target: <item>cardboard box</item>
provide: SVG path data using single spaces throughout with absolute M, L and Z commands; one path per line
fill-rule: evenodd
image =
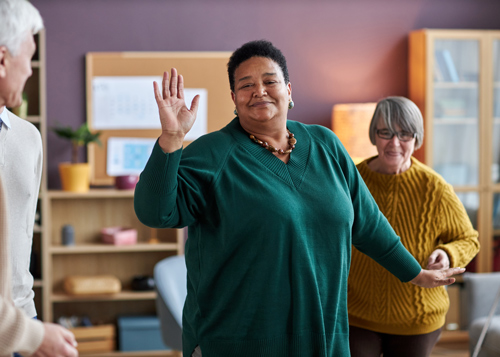
M 79 327 L 69 330 L 73 332 L 78 343 L 77 349 L 79 353 L 108 352 L 116 350 L 116 329 L 114 325 L 110 324 L 109 325 L 105 325 L 86 327 Z
M 120 351 L 136 351 L 159 350 L 167 350 L 168 348 L 164 344 L 162 340 L 160 328 L 160 320 L 155 316 L 123 316 L 118 318 L 119 348 Z

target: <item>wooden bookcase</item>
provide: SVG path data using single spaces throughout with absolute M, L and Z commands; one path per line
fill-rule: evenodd
M 151 291 L 143 292 L 132 291 L 130 287 L 133 276 L 146 275 L 152 276 L 154 267 L 157 262 L 169 256 L 183 253 L 184 241 L 184 229 L 151 229 L 141 224 L 136 217 L 133 207 L 133 190 L 99 189 L 92 189 L 86 193 L 76 193 L 49 190 L 46 194 L 43 207 L 45 222 L 43 227 L 44 241 L 44 262 L 43 266 L 44 284 L 43 309 L 46 321 L 55 321 L 62 316 L 86 316 L 95 324 L 114 324 L 119 315 L 150 315 L 156 312 L 155 305 L 156 293 Z M 64 277 L 72 275 L 100 275 L 109 274 L 116 276 L 121 282 L 123 288 L 120 293 L 109 295 L 73 296 L 66 294 L 63 289 Z M 117 246 L 101 243 L 100 232 L 101 228 L 114 226 L 131 227 L 138 231 L 138 241 L 136 245 Z M 63 225 L 71 225 L 74 229 L 75 244 L 70 246 L 62 245 L 61 233 Z M 174 352 L 144 352 L 140 356 L 173 355 Z M 150 243 L 150 238 L 156 238 L 157 243 Z M 119 355 L 118 351 L 108 355 Z
M 442 175 L 454 188 L 465 207 L 475 228 L 479 231 L 480 251 L 469 270 L 479 272 L 500 271 L 500 96 L 500 31 L 482 30 L 444 30 L 424 29 L 409 33 L 409 96 L 419 107 L 423 113 L 425 124 L 425 137 L 422 156 L 425 163 Z M 447 60 L 440 59 L 445 52 Z
M 480 273 L 500 270 L 500 87 L 500 31 L 480 30 L 447 30 L 423 29 L 409 33 L 409 98 L 418 105 L 424 117 L 425 131 L 424 145 L 419 151 L 419 158 L 439 173 L 451 184 L 464 205 L 475 228 L 479 231 L 480 251 L 466 270 Z M 445 327 L 463 329 L 467 328 L 461 316 L 461 283 L 449 286 L 450 306 Z M 453 336 L 461 336 L 465 331 L 450 331 Z

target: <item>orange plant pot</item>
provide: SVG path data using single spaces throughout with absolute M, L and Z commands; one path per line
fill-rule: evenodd
M 89 190 L 90 182 L 90 168 L 88 163 L 80 163 L 76 164 L 66 163 L 59 163 L 59 171 L 63 190 L 73 192 L 86 192 Z

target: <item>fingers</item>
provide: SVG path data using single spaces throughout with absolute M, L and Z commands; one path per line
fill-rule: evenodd
M 170 95 L 173 97 L 177 97 L 178 90 L 177 85 L 178 85 L 178 81 L 177 70 L 174 68 L 171 69 L 170 89 Z
M 178 77 L 178 87 L 177 85 L 178 91 L 178 97 L 182 99 L 184 99 L 184 83 L 183 76 L 179 74 Z
M 158 83 L 155 80 L 153 83 L 154 89 L 154 93 L 156 102 L 159 103 L 160 103 L 162 99 L 162 95 L 160 91 Z
M 191 104 L 190 111 L 195 115 L 196 115 L 198 108 L 200 99 L 200 95 L 196 95 L 193 99 L 192 103 Z
M 450 276 L 464 273 L 466 269 L 464 268 L 456 267 L 458 268 L 451 268 L 446 270 L 447 274 L 446 276 Z
M 72 346 L 76 347 L 77 345 L 77 343 L 74 334 L 70 331 L 65 329 L 61 331 L 64 339 Z
M 432 265 L 432 264 L 436 263 L 436 261 L 438 257 L 438 253 L 439 252 L 435 251 L 433 252 L 432 252 L 428 259 L 428 265 Z
M 162 95 L 163 99 L 166 99 L 169 95 L 169 91 L 168 87 L 169 83 L 168 78 L 168 72 L 165 71 L 163 74 L 162 83 Z
M 63 351 L 64 355 L 64 356 L 71 357 L 78 357 L 78 352 L 76 348 L 75 347 L 68 344 L 66 344 Z

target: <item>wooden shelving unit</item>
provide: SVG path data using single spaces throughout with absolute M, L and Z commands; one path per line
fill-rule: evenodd
M 152 275 L 155 264 L 166 257 L 183 253 L 184 241 L 184 231 L 180 229 L 152 229 L 140 224 L 133 209 L 133 190 L 126 191 L 111 189 L 92 189 L 86 193 L 74 193 L 55 190 L 46 191 L 43 208 L 45 219 L 43 227 L 44 243 L 43 285 L 44 297 L 44 313 L 47 321 L 56 321 L 62 316 L 86 316 L 95 324 L 114 324 L 119 315 L 154 315 L 156 311 L 155 303 L 156 295 L 155 291 L 131 291 L 131 282 L 134 276 Z M 68 276 L 81 275 L 101 275 L 109 274 L 119 278 L 123 290 L 115 294 L 90 295 L 76 296 L 66 294 L 63 288 L 64 279 Z M 102 243 L 100 233 L 101 228 L 114 226 L 129 227 L 137 230 L 138 244 L 118 246 Z M 117 352 L 109 353 L 99 353 L 98 356 L 176 356 L 175 352 L 167 351 L 145 352 L 134 354 Z M 61 232 L 64 225 L 73 226 L 75 245 L 62 245 Z
M 409 98 L 418 105 L 424 117 L 425 127 L 425 135 L 424 146 L 417 152 L 422 160 L 434 169 L 453 185 L 457 194 L 464 204 L 474 226 L 479 231 L 480 251 L 472 263 L 467 267 L 468 271 L 489 272 L 496 270 L 495 260 L 500 259 L 500 255 L 495 238 L 500 236 L 500 229 L 495 228 L 494 205 L 496 195 L 500 195 L 500 122 L 500 31 L 478 30 L 445 30 L 423 29 L 409 33 Z M 458 329 L 454 331 L 444 331 L 440 343 L 454 343 L 458 341 L 467 344 L 468 332 L 461 316 L 461 283 L 449 286 L 450 305 L 445 328 Z M 437 51 L 446 51 L 449 55 L 449 60 L 446 65 L 438 61 Z M 448 70 L 456 73 L 452 80 L 441 75 Z M 496 219 L 496 226 L 500 224 L 500 215 Z

